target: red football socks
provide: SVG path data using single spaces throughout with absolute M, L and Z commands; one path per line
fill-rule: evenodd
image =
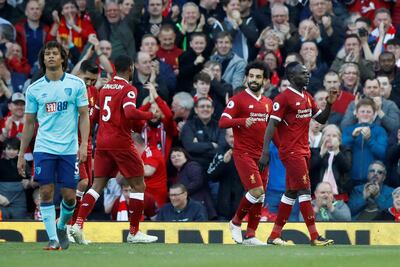
M 250 238 L 255 237 L 255 231 L 257 230 L 261 217 L 261 212 L 263 203 L 255 203 L 256 204 L 253 204 L 248 213 L 249 214 L 248 221 L 247 230 L 245 236 L 245 238 Z
M 282 229 L 285 224 L 290 216 L 293 205 L 294 205 L 295 199 L 293 199 L 289 198 L 284 195 L 283 195 L 280 202 L 278 210 L 278 214 L 272 231 L 268 239 L 275 240 L 273 239 L 277 238 L 281 236 Z
M 91 212 L 96 202 L 100 195 L 94 190 L 93 189 L 89 189 L 87 193 L 84 196 L 82 200 L 81 204 L 76 221 L 76 223 L 82 230 L 84 222 L 87 218 Z
M 315 221 L 315 215 L 311 202 L 311 196 L 310 196 L 303 195 L 299 197 L 300 210 L 309 231 L 311 240 L 314 240 L 318 238 L 319 234 L 316 228 Z
M 253 204 L 253 203 L 257 203 L 258 200 L 251 195 L 250 193 L 246 193 L 246 194 L 242 199 L 236 212 L 235 215 L 232 220 L 232 223 L 236 225 L 236 226 L 240 226 L 242 222 L 243 219 L 249 211 Z
M 129 205 L 130 223 L 130 232 L 133 236 L 134 235 L 138 232 L 139 228 L 139 222 L 143 212 L 144 206 L 144 193 L 130 193 Z

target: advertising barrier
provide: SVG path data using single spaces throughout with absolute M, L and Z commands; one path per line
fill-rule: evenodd
M 172 244 L 185 243 L 224 244 L 233 244 L 228 228 L 228 223 L 211 223 L 207 222 L 195 223 L 170 222 L 166 223 L 156 222 L 141 222 L 140 227 L 141 231 L 158 236 L 160 243 Z M 317 223 L 317 227 L 321 235 L 335 240 L 335 244 L 362 245 L 400 245 L 400 223 Z M 40 242 L 47 241 L 47 236 L 42 222 L 3 222 L 0 222 L 0 240 L 15 242 Z M 128 222 L 86 222 L 84 230 L 86 239 L 92 242 L 100 242 L 115 243 L 126 242 L 129 224 Z M 308 232 L 305 223 L 287 223 L 282 234 L 283 239 L 290 240 L 297 244 L 309 244 Z M 261 240 L 265 240 L 273 227 L 273 223 L 265 222 L 261 222 L 257 231 L 257 237 Z M 245 230 L 246 224 L 244 223 L 241 228 Z

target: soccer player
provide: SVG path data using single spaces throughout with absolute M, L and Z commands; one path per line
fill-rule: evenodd
M 25 122 L 20 150 L 18 158 L 18 168 L 21 175 L 25 175 L 24 171 L 26 163 L 24 156 L 24 152 L 28 146 L 33 136 L 36 118 L 39 124 L 34 149 L 35 178 L 40 186 L 40 209 L 43 221 L 50 241 L 45 249 L 52 250 L 67 249 L 69 245 L 65 224 L 71 219 L 75 206 L 75 192 L 78 179 L 78 170 L 77 153 L 80 162 L 86 162 L 89 130 L 89 118 L 87 92 L 84 82 L 76 76 L 65 73 L 68 57 L 62 46 L 55 41 L 51 41 L 44 46 L 39 55 L 40 65 L 45 74 L 44 76 L 29 86 L 26 93 Z M 56 181 L 61 184 L 62 201 L 60 207 L 60 216 L 56 225 L 56 214 L 53 202 L 54 190 Z M 78 116 L 79 118 L 79 128 L 81 136 L 81 144 L 78 151 Z
M 68 223 L 68 226 L 72 226 L 76 221 L 83 194 L 92 183 L 92 133 L 91 131 L 94 124 L 94 110 L 96 102 L 97 96 L 97 90 L 94 84 L 96 83 L 98 71 L 98 66 L 88 60 L 84 60 L 80 65 L 79 73 L 76 75 L 80 78 L 85 82 L 89 103 L 90 132 L 89 135 L 87 151 L 87 156 L 88 160 L 79 164 L 79 181 L 77 186 L 76 195 L 76 203 L 75 210 L 71 219 Z M 82 240 L 84 244 L 88 244 L 85 240 Z M 79 135 L 79 144 L 81 143 L 81 139 Z
M 322 111 L 318 109 L 312 97 L 306 90 L 310 78 L 310 74 L 306 67 L 297 62 L 292 62 L 286 66 L 286 76 L 290 83 L 288 89 L 279 94 L 274 100 L 273 108 L 265 135 L 262 155 L 259 161 L 260 172 L 268 166 L 269 158 L 269 145 L 276 129 L 279 140 L 278 148 L 280 157 L 286 169 L 286 191 L 282 197 L 278 210 L 278 215 L 272 231 L 266 243 L 277 245 L 289 245 L 291 244 L 281 239 L 281 233 L 282 229 L 290 215 L 292 207 L 297 197 L 299 198 L 300 210 L 306 224 L 311 237 L 311 244 L 321 246 L 333 244 L 333 240 L 326 239 L 319 235 L 315 225 L 315 216 L 311 202 L 311 191 L 308 167 L 310 156 L 310 151 L 308 141 L 309 124 L 312 118 L 323 125 L 329 117 L 331 107 L 337 97 L 337 91 L 329 91 L 326 108 Z
M 258 61 L 253 61 L 247 65 L 245 72 L 246 78 L 246 89 L 231 98 L 221 116 L 219 123 L 219 127 L 224 128 L 232 128 L 234 136 L 233 158 L 242 183 L 247 193 L 242 199 L 238 208 L 233 218 L 229 223 L 229 227 L 233 239 L 236 243 L 248 245 L 267 245 L 255 237 L 255 232 L 258 226 L 261 216 L 261 211 L 265 196 L 265 188 L 267 181 L 268 174 L 267 169 L 260 172 L 258 168 L 258 162 L 263 146 L 263 138 L 267 125 L 268 116 L 272 109 L 272 101 L 268 98 L 262 95 L 264 86 L 270 78 L 270 74 L 268 66 L 264 62 Z M 244 241 L 241 232 L 241 222 L 248 212 L 249 216 L 248 223 Z
M 115 59 L 116 76 L 101 88 L 98 97 L 98 102 L 100 104 L 96 107 L 99 124 L 94 165 L 94 181 L 92 186 L 84 196 L 81 205 L 76 222 L 71 228 L 71 234 L 79 245 L 84 241 L 82 229 L 84 222 L 93 208 L 94 205 L 106 185 L 109 178 L 115 177 L 118 171 L 125 177 L 132 189 L 129 202 L 130 224 L 130 230 L 127 239 L 128 243 L 149 243 L 157 241 L 158 237 L 147 235 L 139 231 L 139 221 L 143 213 L 145 184 L 144 183 L 144 171 L 143 162 L 140 156 L 134 147 L 131 137 L 131 132 L 132 120 L 148 120 L 154 117 L 154 113 L 141 111 L 136 108 L 137 89 L 131 85 L 128 81 L 133 72 L 133 64 L 131 58 L 125 55 L 121 55 Z

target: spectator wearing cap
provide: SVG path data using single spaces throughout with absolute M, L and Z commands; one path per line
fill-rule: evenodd
M 25 96 L 21 93 L 14 93 L 11 98 L 11 101 L 8 106 L 10 111 L 8 116 L 2 119 L 0 123 L 1 128 L 0 141 L 2 142 L 8 138 L 15 137 L 20 138 L 22 133 L 23 125 L 23 120 L 25 108 Z
M 170 203 L 165 204 L 159 211 L 156 220 L 159 221 L 179 221 L 184 222 L 203 221 L 207 221 L 207 213 L 205 207 L 199 202 L 188 198 L 188 193 L 186 187 L 182 184 L 176 184 L 170 187 L 169 192 Z

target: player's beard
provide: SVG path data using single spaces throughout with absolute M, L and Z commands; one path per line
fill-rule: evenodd
M 253 82 L 252 83 L 248 83 L 248 88 L 253 92 L 257 92 L 261 90 L 262 86 L 263 85 Z M 254 86 L 255 85 L 257 86 Z

